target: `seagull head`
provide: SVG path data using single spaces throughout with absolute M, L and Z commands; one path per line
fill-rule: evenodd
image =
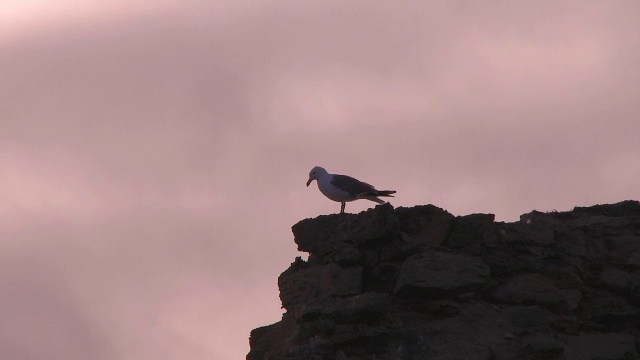
M 307 188 L 313 180 L 317 180 L 320 176 L 327 174 L 327 171 L 323 168 L 319 166 L 315 166 L 310 172 L 309 174 L 309 178 L 306 184 Z

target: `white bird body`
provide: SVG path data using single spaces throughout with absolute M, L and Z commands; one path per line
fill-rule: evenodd
M 325 171 L 320 173 L 316 179 L 318 188 L 320 192 L 330 199 L 337 202 L 345 202 L 354 201 L 355 199 L 350 197 L 349 193 L 338 188 L 331 184 L 332 179 L 332 175 Z
M 341 213 L 344 213 L 345 203 L 360 199 L 365 199 L 379 203 L 385 203 L 385 201 L 378 198 L 378 196 L 384 196 L 393 197 L 392 195 L 395 191 L 386 190 L 382 191 L 377 190 L 371 185 L 360 181 L 354 178 L 345 175 L 333 174 L 328 173 L 324 168 L 317 166 L 310 171 L 307 186 L 315 179 L 317 182 L 318 188 L 324 196 L 336 202 L 341 202 Z

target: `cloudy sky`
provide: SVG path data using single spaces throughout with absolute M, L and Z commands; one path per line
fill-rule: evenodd
M 119 359 L 136 360 L 193 359 L 238 360 L 246 356 L 250 329 L 278 321 L 281 315 L 276 278 L 298 255 L 289 228 L 299 220 L 339 211 L 339 206 L 305 184 L 309 170 L 316 164 L 398 192 L 393 206 L 434 204 L 456 215 L 490 211 L 501 221 L 513 221 L 530 210 L 549 211 L 640 198 L 640 3 L 636 1 L 320 1 L 84 0 L 0 0 L 0 339 L 0 359 L 53 360 Z M 361 212 L 374 203 L 348 203 L 347 212 Z

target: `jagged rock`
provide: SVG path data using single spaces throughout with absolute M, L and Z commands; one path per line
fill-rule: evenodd
M 630 297 L 629 295 L 630 302 L 636 306 L 640 306 L 640 270 L 636 270 L 630 274 L 631 279 L 629 287 L 630 289 Z
M 516 306 L 512 307 L 508 310 L 511 323 L 518 327 L 527 328 L 541 326 L 545 326 L 549 324 L 551 315 L 548 311 L 537 305 L 532 305 L 530 306 Z
M 337 214 L 302 220 L 291 228 L 299 250 L 310 253 L 307 262 L 298 257 L 278 279 L 282 304 L 286 311 L 280 322 L 251 331 L 249 360 L 354 360 L 358 359 L 409 360 L 449 360 L 462 359 L 485 360 L 573 360 L 594 359 L 627 360 L 640 358 L 640 205 L 637 200 L 618 203 L 576 208 L 572 211 L 544 213 L 535 211 L 522 215 L 520 221 L 512 223 L 495 222 L 492 214 L 475 214 L 456 217 L 432 205 L 395 209 L 387 204 L 356 214 Z
M 363 320 L 369 321 L 383 315 L 388 309 L 392 302 L 392 298 L 390 294 L 384 293 L 366 293 L 358 295 L 346 297 L 324 299 L 319 301 L 312 301 L 302 307 L 296 315 L 296 317 L 303 320 L 324 318 L 327 319 L 336 319 L 343 322 Z
M 613 250 L 611 255 L 615 263 L 632 268 L 640 268 L 640 247 L 637 245 L 640 244 L 640 234 L 634 234 L 632 235 L 625 235 L 613 237 L 609 240 L 613 245 L 614 250 Z
M 537 334 L 529 338 L 524 339 L 523 344 L 516 350 L 515 359 L 524 360 L 546 360 L 561 359 L 565 351 L 565 345 L 561 342 L 548 335 Z
M 431 205 L 426 205 L 410 208 L 405 208 L 401 207 L 396 210 L 397 216 L 400 222 L 401 231 L 404 236 L 404 241 L 415 246 L 425 245 L 428 246 L 439 246 L 443 244 L 450 232 L 455 217 L 444 210 Z
M 383 238 L 390 235 L 399 228 L 399 222 L 396 217 L 392 206 L 387 203 L 356 215 L 352 214 L 340 214 L 326 215 L 313 219 L 306 219 L 301 221 L 293 226 L 294 240 L 298 246 L 298 250 L 321 255 L 327 252 L 325 247 L 335 242 L 343 242 L 360 243 Z
M 538 215 L 528 214 L 521 216 L 521 222 L 505 226 L 505 232 L 502 237 L 501 241 L 513 244 L 522 244 L 542 246 L 550 246 L 554 244 L 556 240 L 556 233 L 555 228 L 557 228 L 559 223 L 553 219 L 551 219 Z
M 344 232 L 342 237 L 357 244 L 362 244 L 372 241 L 384 239 L 393 236 L 399 230 L 400 224 L 397 218 L 393 207 L 387 203 L 357 215 L 355 218 L 350 218 L 348 222 L 343 223 Z
M 445 245 L 452 248 L 460 248 L 479 243 L 495 242 L 497 239 L 497 233 L 493 223 L 495 219 L 495 214 L 472 214 L 456 218 L 451 232 L 446 240 Z
M 638 359 L 637 344 L 636 338 L 630 334 L 610 333 L 605 333 L 601 334 L 586 334 L 578 336 L 573 336 L 568 339 L 568 348 L 566 355 L 566 360 L 627 360 Z
M 249 341 L 251 352 L 247 355 L 247 359 L 267 359 L 274 355 L 279 355 L 283 356 L 288 349 L 293 345 L 293 339 L 295 336 L 295 326 L 293 317 L 284 315 L 280 322 L 270 325 L 257 328 L 251 331 Z
M 278 280 L 280 291 L 280 295 L 283 306 L 288 309 L 296 305 L 305 303 L 314 299 L 327 297 L 355 295 L 361 293 L 362 277 L 362 268 L 357 266 L 347 267 L 342 267 L 336 264 L 326 264 L 328 265 L 310 266 L 300 266 L 289 269 L 281 274 Z
M 561 290 L 555 287 L 552 282 L 548 279 L 536 274 L 521 274 L 510 279 L 496 291 L 493 295 L 495 299 L 502 302 L 518 304 L 538 304 L 545 307 L 555 309 L 561 308 L 572 310 L 576 308 L 581 297 L 581 292 L 569 290 Z
M 628 272 L 621 270 L 613 268 L 608 268 L 601 273 L 599 277 L 599 281 L 601 285 L 615 291 L 623 291 L 630 285 L 631 281 L 631 277 Z
M 579 274 L 579 271 L 573 266 L 562 266 L 549 264 L 545 262 L 535 267 L 538 273 L 551 281 L 553 285 L 560 289 L 581 289 L 585 284 Z
M 453 295 L 476 290 L 486 284 L 490 269 L 481 258 L 452 253 L 436 252 L 426 252 L 411 256 L 404 262 L 393 293 L 417 293 L 434 296 Z
M 614 330 L 630 326 L 636 326 L 640 325 L 640 309 L 630 305 L 625 297 L 619 296 L 606 292 L 593 289 L 585 290 L 585 298 L 578 313 L 580 317 L 603 325 L 609 329 Z
M 298 246 L 298 250 L 307 252 L 313 254 L 318 254 L 322 255 L 330 252 L 333 243 L 340 240 L 336 238 L 339 233 L 340 225 L 349 218 L 354 217 L 358 215 L 346 214 L 336 214 L 320 216 L 314 219 L 306 219 L 299 222 L 292 227 L 294 236 L 294 240 Z
M 576 207 L 570 212 L 566 212 L 570 215 L 575 214 L 601 215 L 614 218 L 619 217 L 640 216 L 640 208 L 638 200 L 628 200 L 613 204 L 602 204 L 585 207 Z

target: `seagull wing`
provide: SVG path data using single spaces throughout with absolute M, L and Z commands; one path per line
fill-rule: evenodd
M 347 192 L 351 197 L 355 198 L 359 196 L 366 195 L 371 195 L 376 196 L 377 191 L 372 185 L 362 182 L 356 179 L 349 176 L 343 175 L 334 174 L 332 179 L 331 184 L 343 191 Z

